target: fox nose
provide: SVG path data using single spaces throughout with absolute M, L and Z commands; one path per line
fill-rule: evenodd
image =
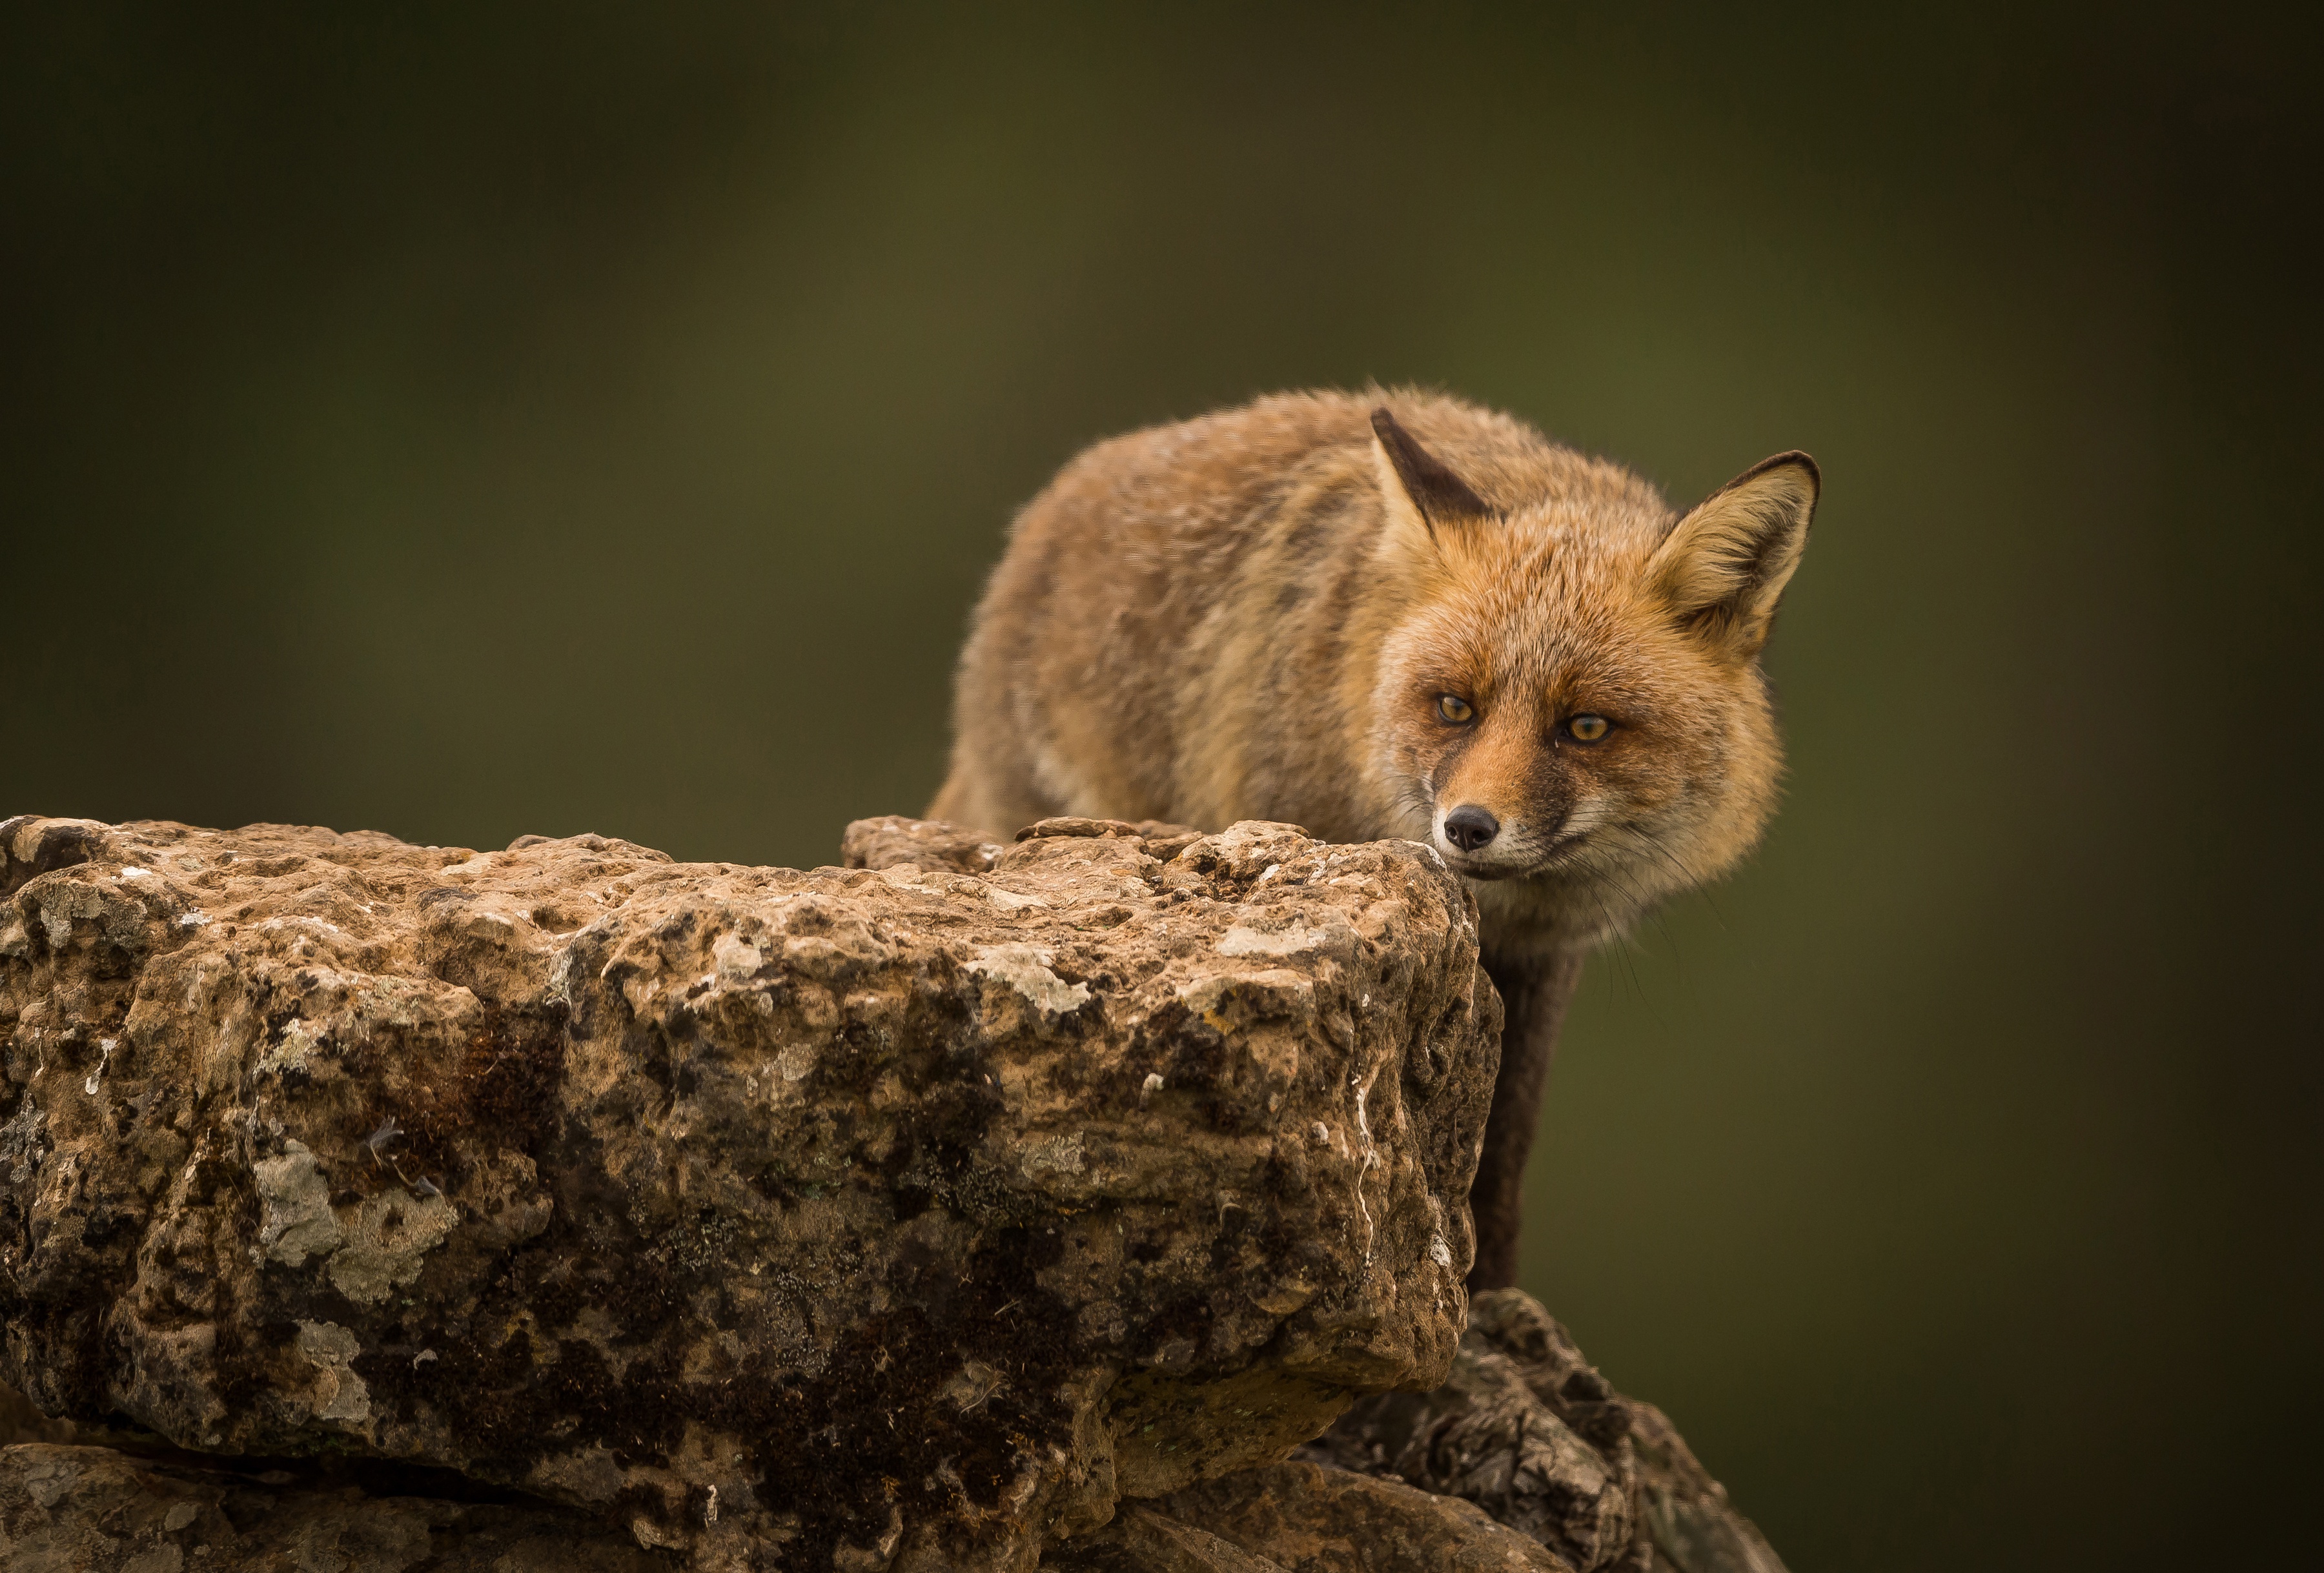
M 1477 805 L 1466 805 L 1456 808 L 1446 815 L 1443 824 L 1444 833 L 1455 845 L 1466 851 L 1472 851 L 1490 842 L 1498 833 L 1500 824 L 1490 812 Z

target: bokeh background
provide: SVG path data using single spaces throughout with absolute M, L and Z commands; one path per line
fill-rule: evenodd
M 2307 1498 L 2319 1399 L 2316 787 L 2318 269 L 2299 232 L 2317 170 L 2306 43 L 2207 10 L 2172 20 L 1961 6 L 1789 13 L 1176 7 L 51 7 L 1 50 L 0 813 L 318 823 L 458 846 L 595 829 L 702 860 L 827 863 L 849 817 L 922 807 L 942 771 L 951 658 L 1011 511 L 1087 440 L 1281 387 L 1412 379 L 1510 409 L 1692 499 L 1773 450 L 1814 451 L 1828 493 L 1773 652 L 1794 764 L 1786 809 L 1753 867 L 1594 964 L 1571 1026 L 1534 1174 L 1525 1275 L 1622 1387 L 1662 1403 L 1799 1573 L 1847 1569 L 2293 1567 L 2313 1552 Z

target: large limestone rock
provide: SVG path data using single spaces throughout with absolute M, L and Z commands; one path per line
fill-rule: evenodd
M 1006 849 L 905 821 L 858 826 L 853 870 L 691 866 L 594 835 L 478 854 L 311 829 L 17 820 L 0 824 L 0 1373 L 50 1414 L 122 1417 L 192 1450 L 411 1459 L 573 1505 L 706 1567 L 1019 1568 L 1108 1521 L 1120 1497 L 1160 1498 L 1285 1456 L 1363 1394 L 1441 1383 L 1465 1320 L 1469 1185 L 1495 1068 L 1499 1004 L 1477 970 L 1471 904 L 1433 854 L 1409 842 L 1334 848 L 1264 823 L 1202 838 L 1167 827 L 1058 821 Z

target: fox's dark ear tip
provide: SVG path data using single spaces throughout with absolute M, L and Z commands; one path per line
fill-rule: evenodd
M 1790 450 L 1766 458 L 1753 465 L 1720 490 L 1723 492 L 1780 469 L 1804 470 L 1812 492 L 1820 495 L 1821 482 L 1820 467 L 1811 455 L 1802 450 Z
M 1820 490 L 1821 478 L 1820 466 L 1812 456 L 1803 450 L 1791 450 L 1772 457 L 1761 467 L 1767 468 L 1788 465 L 1803 469 L 1813 485 Z
M 1496 517 L 1495 511 L 1469 485 L 1403 428 L 1385 405 L 1375 409 L 1370 419 L 1379 446 L 1406 495 L 1433 532 L 1439 523 L 1457 519 L 1484 520 Z

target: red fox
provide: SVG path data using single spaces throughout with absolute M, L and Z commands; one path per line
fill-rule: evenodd
M 1501 1065 L 1471 1200 L 1478 1238 L 1472 1288 L 1508 1286 L 1515 1277 L 1520 1182 L 1557 1033 L 1583 956 L 1665 897 L 1728 870 L 1754 845 L 1775 801 L 1781 749 L 1758 656 L 1805 544 L 1821 477 L 1808 455 L 1785 452 L 1756 465 L 1682 516 L 1630 471 L 1559 446 L 1520 420 L 1441 395 L 1379 391 L 1294 393 L 1102 442 L 1077 456 L 1022 511 L 978 611 L 959 667 L 952 768 L 929 816 L 1002 835 L 1049 815 L 1168 821 L 1214 832 L 1244 818 L 1294 823 L 1332 842 L 1404 838 L 1431 845 L 1475 892 L 1485 965 L 1507 1007 Z

